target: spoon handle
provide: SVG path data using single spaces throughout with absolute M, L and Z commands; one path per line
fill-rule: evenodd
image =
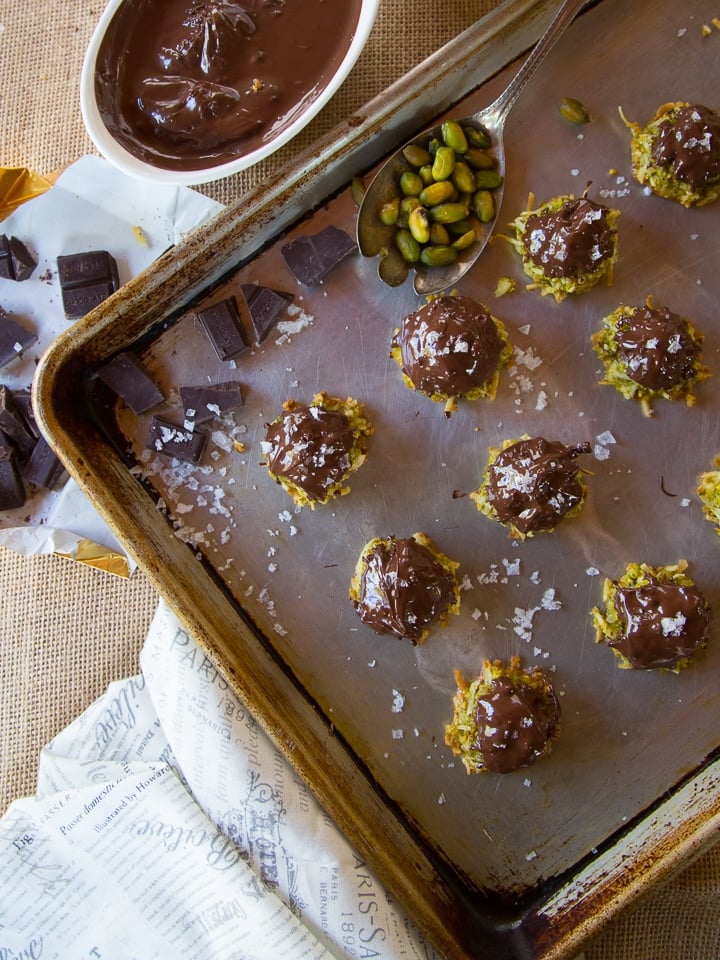
M 483 113 L 496 115 L 497 121 L 502 122 L 548 53 L 587 0 L 564 0 L 547 28 L 515 75 L 501 94 Z

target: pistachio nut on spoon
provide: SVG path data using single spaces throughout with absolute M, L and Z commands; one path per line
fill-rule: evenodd
M 542 61 L 587 0 L 564 0 L 544 33 L 507 87 L 490 106 L 461 120 L 447 120 L 423 132 L 391 156 L 379 170 L 365 192 L 358 211 L 357 238 L 360 251 L 366 257 L 380 256 L 378 275 L 389 287 L 403 284 L 411 268 L 415 270 L 414 286 L 416 293 L 427 296 L 452 288 L 477 260 L 489 240 L 502 202 L 505 168 L 503 129 L 508 113 Z

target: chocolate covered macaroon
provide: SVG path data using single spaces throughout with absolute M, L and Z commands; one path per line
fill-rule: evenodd
M 322 392 L 315 395 L 310 405 L 291 400 L 284 402 L 282 414 L 266 426 L 266 432 L 262 447 L 269 475 L 288 492 L 296 504 L 313 508 L 349 491 L 346 482 L 351 473 L 358 469 L 366 459 L 366 441 L 375 429 L 365 415 L 363 405 L 353 398 L 339 399 Z
M 480 487 L 469 495 L 478 509 L 488 517 L 507 526 L 512 537 L 523 539 L 541 531 L 550 532 L 563 518 L 577 514 L 583 505 L 586 488 L 576 457 L 590 452 L 591 448 L 587 442 L 572 446 L 540 437 L 531 438 L 527 435 L 518 440 L 506 440 L 500 449 L 490 447 L 488 464 Z
M 451 614 L 459 612 L 460 594 L 455 572 L 458 564 L 433 547 L 428 537 L 419 532 L 408 538 L 374 538 L 366 544 L 358 560 L 350 589 L 350 596 L 359 619 L 379 634 L 391 634 L 415 644 L 423 643 L 433 625 L 445 623 Z
M 710 376 L 710 371 L 701 361 L 703 337 L 687 319 L 662 306 L 654 306 L 650 297 L 644 306 L 636 307 L 621 306 L 603 320 L 603 327 L 592 336 L 594 349 L 605 366 L 605 374 L 600 382 L 614 386 L 626 399 L 639 399 L 647 416 L 652 415 L 652 401 L 659 397 L 672 400 L 683 399 L 691 407 L 695 401 L 693 387 Z
M 627 669 L 665 669 L 677 672 L 688 664 L 699 650 L 705 646 L 711 619 L 710 606 L 700 590 L 686 573 L 687 562 L 683 560 L 672 566 L 653 567 L 644 563 L 629 563 L 623 575 L 617 580 L 605 579 L 603 597 L 604 610 L 594 606 L 590 613 L 597 632 L 597 640 L 608 645 L 619 659 L 621 667 Z
M 558 303 L 571 294 L 587 292 L 603 278 L 611 284 L 617 255 L 617 222 L 619 212 L 589 199 L 585 196 L 577 198 L 572 195 L 555 197 L 535 208 L 532 194 L 528 201 L 528 208 L 511 223 L 516 236 L 510 241 L 522 258 L 524 271 L 533 280 L 528 289 L 538 289 L 542 295 L 552 295 Z
M 704 515 L 715 527 L 715 531 L 720 537 L 720 456 L 715 456 L 714 461 L 714 469 L 703 472 L 699 477 L 696 492 L 701 502 Z
M 661 105 L 645 128 L 622 117 L 632 134 L 630 151 L 633 173 L 638 182 L 645 185 L 657 195 L 674 201 L 686 207 L 701 206 L 714 202 L 720 194 L 720 116 L 713 110 L 700 104 L 677 101 Z
M 455 672 L 457 690 L 453 702 L 453 718 L 445 729 L 445 742 L 462 761 L 469 775 L 483 772 L 504 774 L 531 764 L 550 751 L 552 743 L 560 733 L 561 710 L 553 686 L 539 667 L 529 671 L 522 670 L 519 657 L 512 657 L 508 665 L 499 660 L 485 661 L 480 675 L 468 683 L 459 670 Z
M 451 413 L 458 398 L 474 399 L 495 397 L 501 368 L 509 363 L 513 353 L 504 325 L 483 306 L 464 296 L 440 296 L 432 299 L 418 310 L 406 316 L 393 337 L 391 355 L 400 367 L 405 382 L 410 388 L 426 394 L 433 400 L 445 403 L 447 414 Z

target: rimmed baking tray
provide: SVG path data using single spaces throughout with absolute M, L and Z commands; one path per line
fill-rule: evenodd
M 720 447 L 717 394 L 711 380 L 699 388 L 696 407 L 660 402 L 652 419 L 599 380 L 589 335 L 619 303 L 642 303 L 648 295 L 691 318 L 705 336 L 704 357 L 712 369 L 720 348 L 713 307 L 720 297 L 718 209 L 686 210 L 646 194 L 630 177 L 627 132 L 617 110 L 645 123 L 662 102 L 680 98 L 712 105 L 720 70 L 709 2 L 679 12 L 670 1 L 632 4 L 601 0 L 578 18 L 514 109 L 507 131 L 508 172 L 502 222 L 522 211 L 530 191 L 539 198 L 585 191 L 621 210 L 619 259 L 614 284 L 559 305 L 526 290 L 516 255 L 498 238 L 460 288 L 505 321 L 516 349 L 516 365 L 503 374 L 495 401 L 462 404 L 449 420 L 440 406 L 406 389 L 387 353 L 393 329 L 419 303 L 409 284 L 391 291 L 378 281 L 375 263 L 352 255 L 315 288 L 296 284 L 281 254 L 283 243 L 331 224 L 353 232 L 356 215 L 349 180 L 368 174 L 382 155 L 446 110 L 465 116 L 492 100 L 552 14 L 554 3 L 511 2 L 468 30 L 295 163 L 286 175 L 219 215 L 58 340 L 41 361 L 34 392 L 41 423 L 76 478 L 164 596 L 336 820 L 445 957 L 567 957 L 622 906 L 716 838 L 720 813 L 720 702 L 715 683 L 720 657 L 715 627 L 706 652 L 681 675 L 619 671 L 610 650 L 595 644 L 588 611 L 600 598 L 602 577 L 619 575 L 629 559 L 661 564 L 683 559 L 716 610 L 718 541 L 693 492 Z M 457 667 L 469 675 L 488 657 L 516 655 L 550 672 L 563 704 L 563 730 L 552 756 L 507 777 L 467 777 L 443 743 Z M 375 426 L 368 461 L 351 481 L 351 492 L 325 509 L 297 511 L 261 465 L 264 427 L 287 398 L 308 399 L 317 389 L 362 400 Z M 462 613 L 418 648 L 376 635 L 359 623 L 346 594 L 357 556 L 370 536 L 408 535 L 420 529 L 461 566 Z M 581 514 L 551 534 L 518 544 L 476 511 L 467 494 L 479 483 L 489 446 L 527 432 L 592 443 L 588 501 Z M 167 392 L 166 413 L 178 418 L 177 387 L 209 380 L 239 379 L 246 391 L 245 405 L 212 441 L 201 469 L 168 465 L 147 454 L 148 419 L 99 398 L 95 371 L 110 356 L 129 347 L 139 354 Z M 195 309 L 239 292 L 245 282 L 291 292 L 295 311 L 268 338 L 230 364 L 219 361 L 195 319 Z M 581 129 L 564 123 L 556 110 L 561 96 L 581 98 L 594 119 Z M 518 292 L 495 300 L 495 284 L 502 274 L 516 278 Z

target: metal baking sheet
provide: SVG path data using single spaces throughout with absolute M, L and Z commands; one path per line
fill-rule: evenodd
M 511 246 L 499 236 L 459 288 L 504 321 L 517 352 L 494 401 L 463 402 L 449 420 L 440 405 L 407 389 L 388 353 L 393 329 L 420 304 L 409 283 L 393 291 L 379 283 L 374 260 L 344 260 L 317 289 L 297 286 L 279 251 L 287 240 L 334 223 L 353 233 L 356 212 L 348 179 L 369 175 L 377 158 L 445 108 L 465 116 L 494 99 L 517 65 L 502 69 L 538 35 L 555 4 L 512 2 L 453 42 L 289 172 L 287 179 L 223 214 L 75 328 L 44 358 L 35 391 L 43 423 L 77 479 L 342 826 L 447 957 L 564 957 L 641 889 L 698 850 L 718 831 L 720 706 L 715 680 L 720 663 L 717 626 L 697 663 L 680 674 L 620 671 L 610 650 L 596 644 L 588 610 L 599 601 L 603 576 L 619 576 L 630 559 L 665 565 L 683 559 L 715 609 L 720 610 L 717 564 L 719 541 L 693 492 L 720 447 L 715 379 L 697 388 L 697 406 L 659 401 L 652 419 L 599 380 L 599 365 L 589 336 L 620 303 L 641 304 L 648 295 L 691 319 L 705 336 L 704 360 L 718 374 L 720 205 L 691 211 L 648 195 L 630 176 L 628 133 L 617 109 L 644 124 L 665 101 L 684 99 L 717 107 L 720 37 L 711 3 L 599 1 L 573 25 L 512 111 L 506 134 L 508 172 L 499 229 L 536 199 L 581 192 L 621 210 L 615 282 L 559 304 L 524 289 L 525 278 Z M 561 698 L 564 727 L 550 757 L 510 776 L 468 776 L 443 743 L 458 668 L 472 676 L 485 658 L 515 655 L 550 672 Z M 200 468 L 157 469 L 145 455 L 148 418 L 88 408 L 70 382 L 90 383 L 99 362 L 129 344 L 139 351 L 171 398 L 165 412 L 178 419 L 177 386 L 234 378 L 245 385 L 246 404 L 233 418 L 242 453 L 218 437 Z M 462 612 L 418 647 L 375 634 L 359 622 L 347 597 L 350 579 L 362 545 L 373 536 L 408 536 L 420 529 L 461 566 Z M 375 426 L 367 462 L 350 481 L 351 493 L 323 508 L 298 510 L 262 467 L 261 438 L 285 399 L 308 400 L 318 390 L 361 400 Z M 593 444 L 587 500 L 580 516 L 521 544 L 478 512 L 467 494 L 480 483 L 489 446 L 524 433 Z M 193 309 L 239 291 L 247 281 L 289 291 L 295 297 L 290 323 L 232 364 L 220 362 L 194 320 Z M 558 117 L 561 96 L 576 96 L 588 106 L 593 121 L 579 130 Z M 517 292 L 497 300 L 493 290 L 500 275 L 516 278 Z

